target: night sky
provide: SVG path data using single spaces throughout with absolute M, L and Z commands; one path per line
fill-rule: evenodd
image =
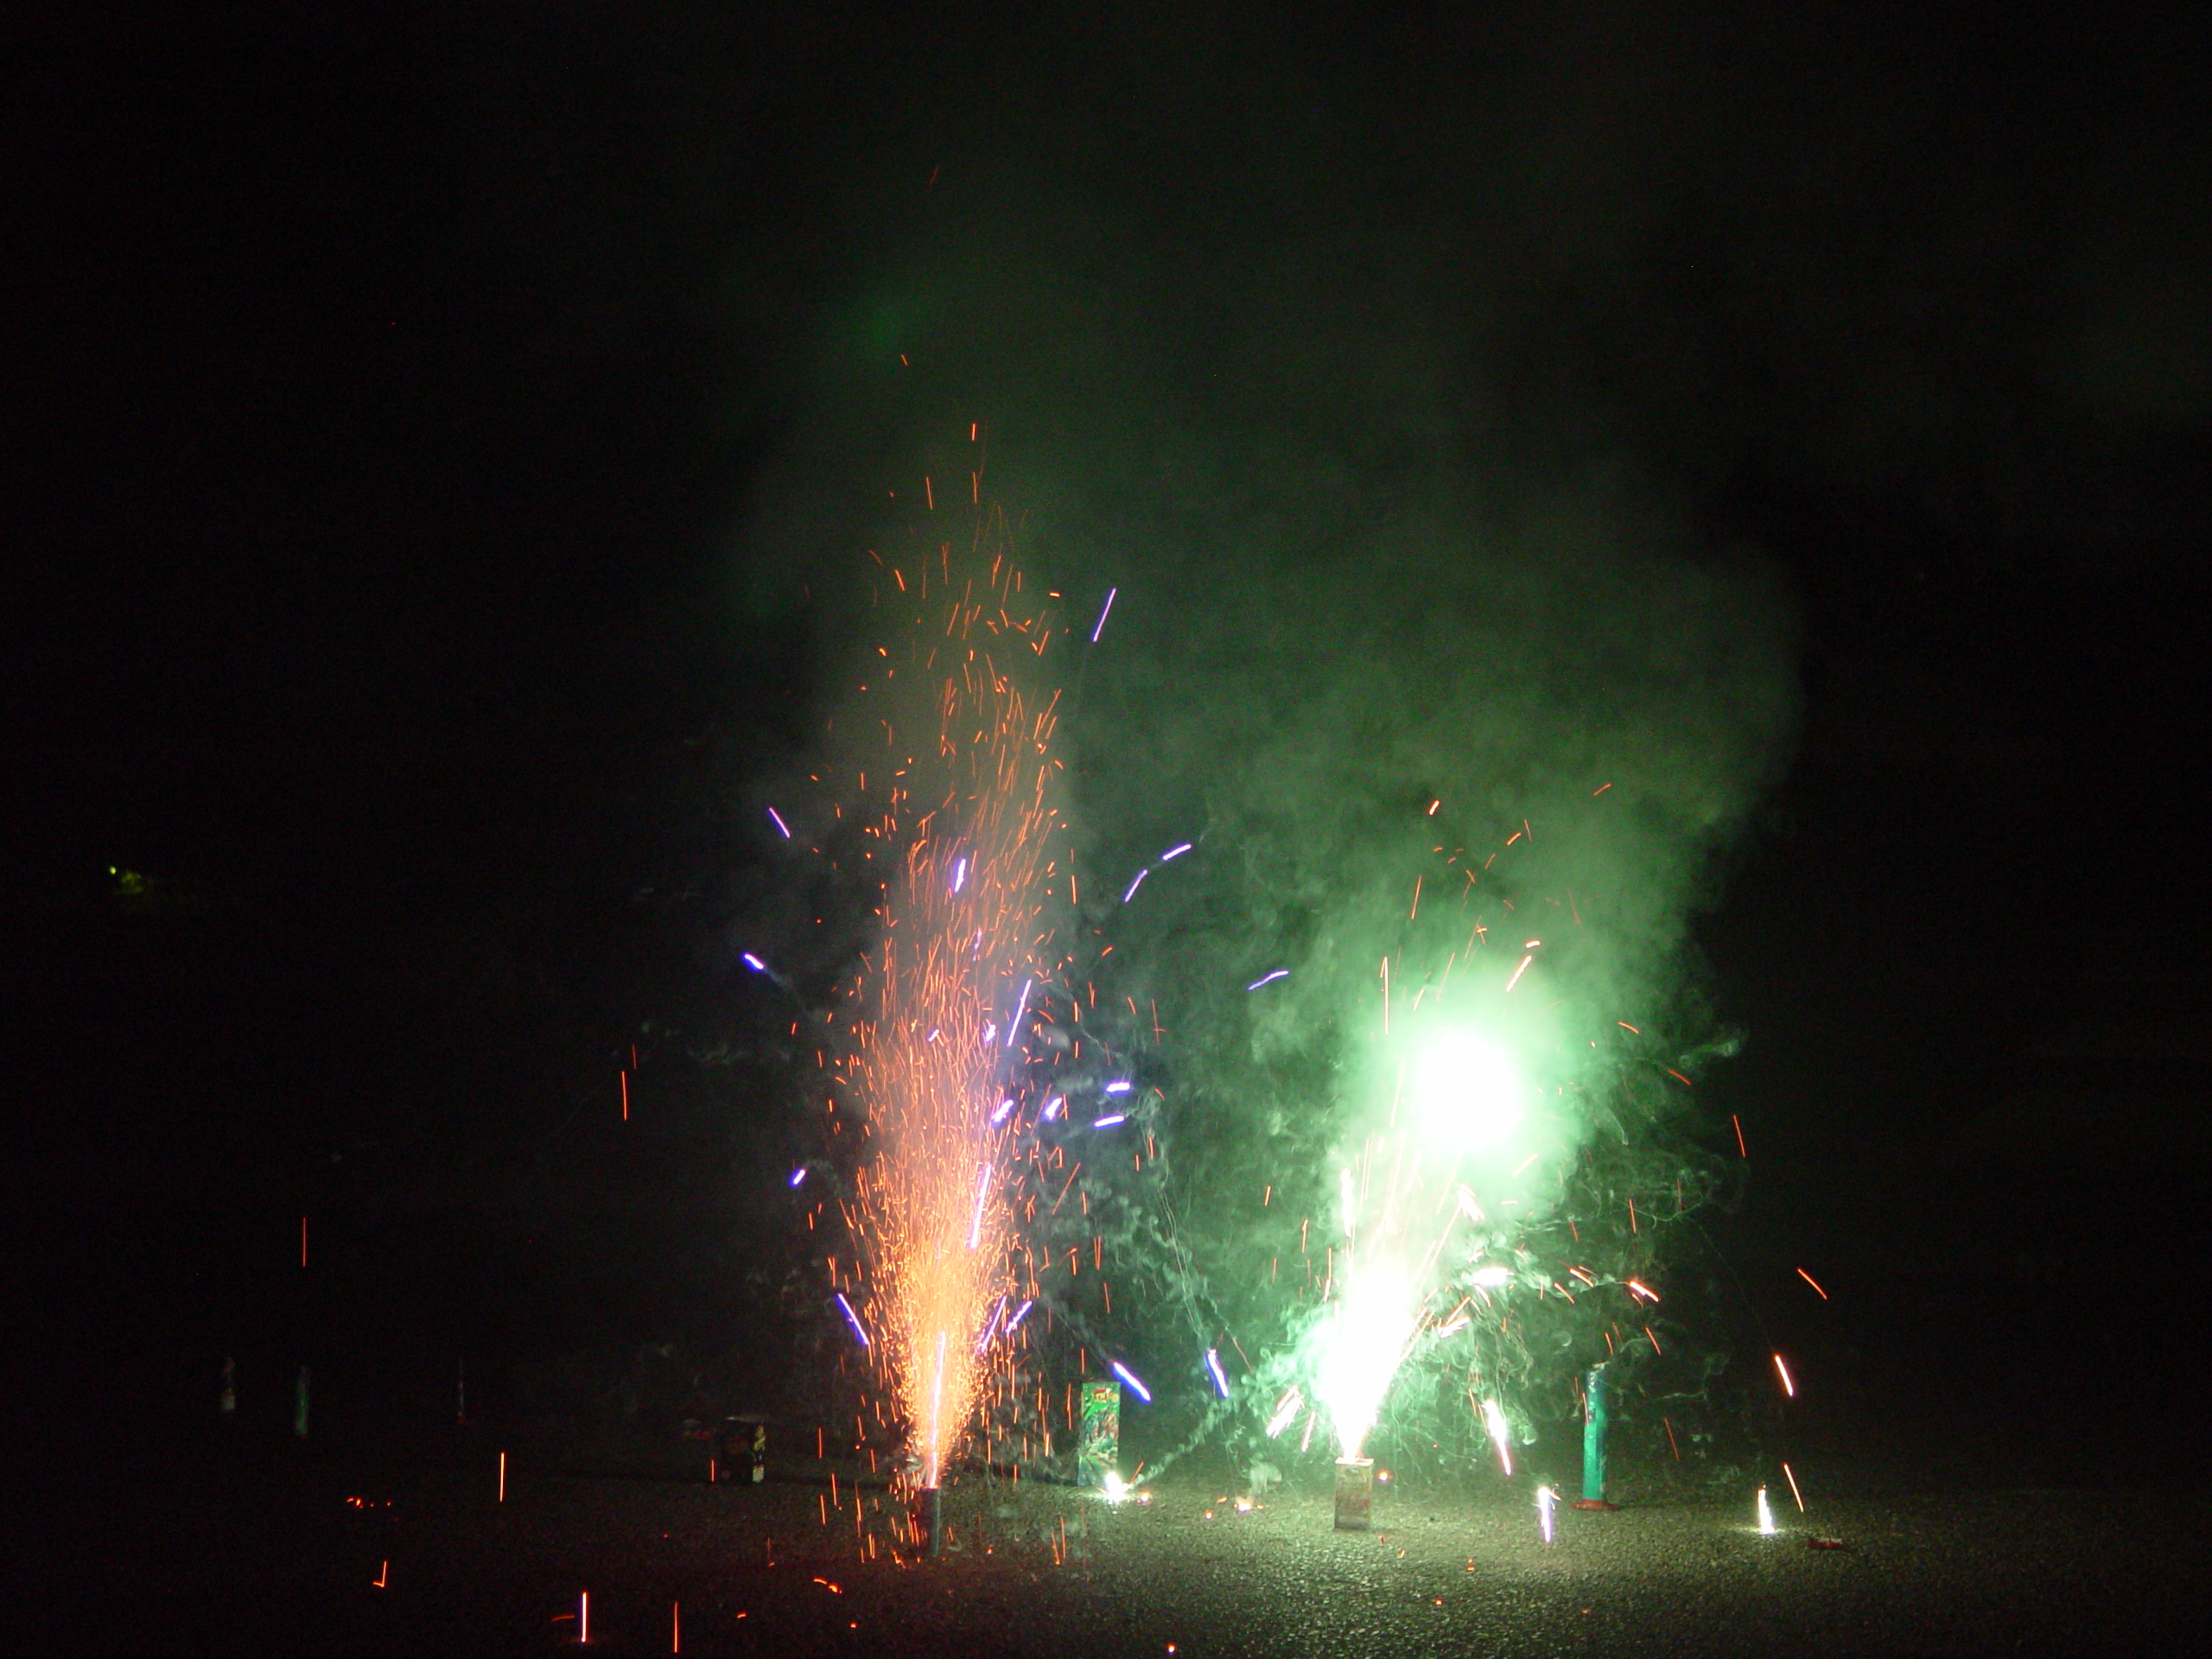
M 1700 1084 L 1746 1128 L 1752 1179 L 1715 1230 L 1748 1274 L 1811 1264 L 1848 1313 L 1783 1332 L 1868 1389 L 1928 1360 L 2016 1367 L 2027 1421 L 2036 1376 L 2126 1400 L 2206 1311 L 2193 1261 L 2212 1086 L 2202 837 L 2212 526 L 2212 262 L 2204 38 L 2093 10 L 1529 6 L 1295 25 L 1271 8 L 947 14 L 886 24 L 859 8 L 754 6 L 91 13 L 7 28 L 0 252 L 9 1121 L 4 1157 L 11 1382 L 62 1417 L 99 1398 L 189 1402 L 226 1351 L 280 1368 L 302 1351 L 429 1394 L 465 1347 L 486 1364 L 667 1339 L 721 1353 L 769 1389 L 784 1351 L 758 1329 L 796 1252 L 772 1008 L 735 956 L 785 914 L 758 808 L 812 753 L 847 624 L 829 605 L 884 489 L 971 419 L 994 431 L 997 487 L 1142 620 L 1150 562 L 1111 541 L 1236 529 L 1356 588 L 1375 554 L 1353 530 L 1452 505 L 1501 521 L 1595 501 L 1771 595 L 1790 664 L 1770 761 L 1695 887 L 1684 965 L 1745 1047 Z M 1204 596 L 1209 649 L 1236 658 L 1274 602 L 1226 558 Z M 311 1292 L 288 1279 L 302 1212 L 329 1230 L 329 1277 Z M 616 1122 L 634 1043 L 633 1123 Z

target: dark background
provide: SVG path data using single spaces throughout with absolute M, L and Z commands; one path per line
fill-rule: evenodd
M 2202 857 L 2211 347 L 2202 38 L 2102 15 L 1761 8 L 1423 13 L 1391 26 L 970 13 L 892 26 L 836 6 L 715 9 L 107 12 L 10 27 L 4 105 L 5 874 L 7 1370 L 28 1440 L 205 1409 L 221 1356 L 238 1353 L 270 1414 L 294 1363 L 432 1421 L 469 1354 L 483 1410 L 524 1410 L 563 1363 L 621 1376 L 642 1344 L 675 1341 L 772 1394 L 807 1326 L 779 1298 L 796 1253 L 771 998 L 731 960 L 723 930 L 762 880 L 726 832 L 730 802 L 812 733 L 814 640 L 753 601 L 755 483 L 820 417 L 821 370 L 944 200 L 986 226 L 1046 203 L 1125 229 L 1084 245 L 1084 280 L 1114 283 L 1117 259 L 1227 270 L 1244 246 L 1391 245 L 1442 297 L 1425 327 L 1496 396 L 1483 418 L 1529 453 L 1627 452 L 1713 540 L 1744 542 L 1785 569 L 1801 608 L 1804 715 L 1797 755 L 1696 925 L 1717 1005 L 1750 1039 L 1709 1102 L 1742 1116 L 1756 1171 L 1742 1211 L 1712 1224 L 1810 1382 L 1866 1408 L 1984 1414 L 2021 1461 L 2087 1476 L 2161 1408 L 2206 1307 L 2195 1260 L 2209 1094 Z M 1519 263 L 1454 310 L 1453 264 L 1502 242 Z M 695 1034 L 714 1021 L 739 1058 L 702 1065 Z M 896 340 L 849 375 L 890 375 Z M 1803 1264 L 1834 1300 L 1788 1288 Z

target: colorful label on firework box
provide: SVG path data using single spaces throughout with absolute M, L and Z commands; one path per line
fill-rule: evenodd
M 1103 1486 L 1109 1473 L 1117 1471 L 1121 1387 L 1118 1382 L 1087 1382 L 1081 1385 L 1079 1427 L 1077 1451 L 1077 1478 L 1080 1484 Z

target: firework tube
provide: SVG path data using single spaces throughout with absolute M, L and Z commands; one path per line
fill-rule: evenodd
M 1339 1458 L 1335 1464 L 1334 1525 L 1338 1530 L 1365 1530 L 1369 1528 L 1372 1501 L 1374 1463 L 1372 1458 Z
M 1595 1367 L 1588 1373 L 1586 1388 L 1586 1404 L 1584 1438 L 1582 1501 L 1599 1505 L 1605 1502 L 1605 1442 L 1608 1420 L 1603 1367 Z
M 911 1510 L 911 1518 L 918 1545 L 923 1553 L 931 1558 L 942 1557 L 943 1550 L 941 1513 L 941 1487 L 931 1485 L 916 1490 Z

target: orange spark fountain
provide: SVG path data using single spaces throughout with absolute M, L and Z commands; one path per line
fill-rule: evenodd
M 1008 558 L 976 553 L 977 577 L 961 582 L 941 550 L 919 571 L 894 571 L 901 597 L 924 600 L 936 586 L 944 608 L 916 614 L 901 660 L 876 659 L 881 690 L 930 698 L 920 745 L 884 721 L 888 803 L 866 832 L 896 851 L 897 873 L 885 883 L 880 950 L 852 990 L 864 1002 L 848 1077 L 866 1112 L 874 1154 L 859 1173 L 850 1223 L 868 1262 L 878 1332 L 873 1352 L 903 1411 L 922 1486 L 933 1490 L 963 1436 L 982 1378 L 978 1342 L 995 1299 L 1009 1283 L 1007 1147 L 1019 1121 L 1008 1078 L 1021 1058 L 1030 999 L 1052 967 L 1043 895 L 1056 868 L 1049 846 L 1058 825 L 1049 747 L 1057 698 L 1033 706 L 1017 676 L 1041 655 L 1050 630 L 1043 617 L 1018 615 L 1020 580 Z

